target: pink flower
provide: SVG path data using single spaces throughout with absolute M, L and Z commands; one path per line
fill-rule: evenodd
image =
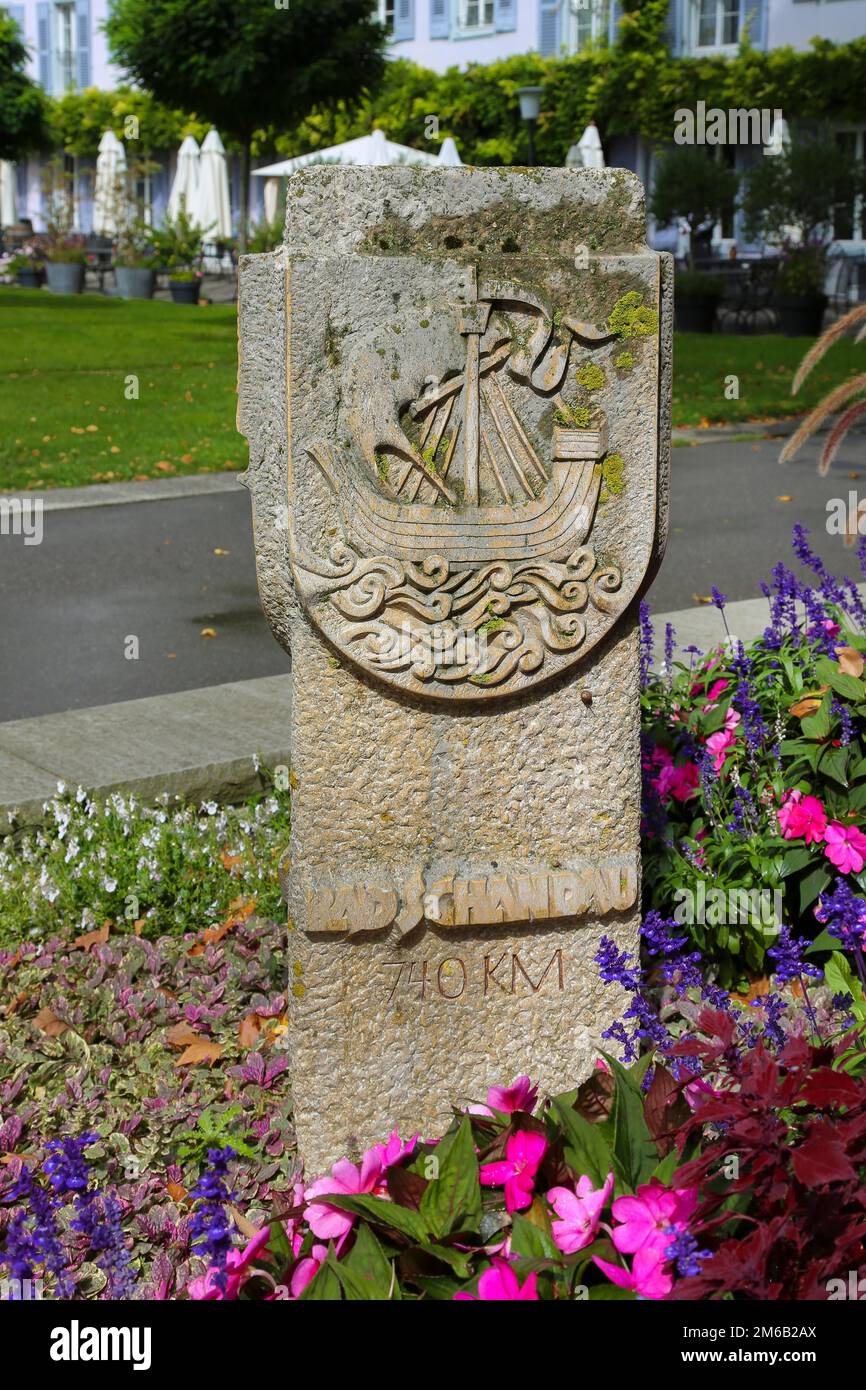
M 693 1113 L 710 1097 L 715 1097 L 718 1093 L 702 1078 L 697 1078 L 685 1086 L 683 1091 L 686 1101 Z
M 688 762 L 681 765 L 669 764 L 663 767 L 654 783 L 661 799 L 671 795 L 678 801 L 685 802 L 695 791 L 699 784 L 699 772 L 696 765 Z
M 493 1259 L 491 1268 L 485 1271 L 479 1279 L 477 1296 L 461 1290 L 453 1295 L 454 1301 L 484 1301 L 539 1301 L 537 1290 L 537 1276 L 535 1272 L 530 1273 L 522 1287 L 515 1272 L 505 1260 Z
M 386 1144 L 374 1145 L 370 1153 L 379 1157 L 383 1170 L 395 1165 L 411 1154 L 416 1146 L 419 1136 L 417 1132 L 410 1140 L 402 1141 L 397 1130 L 393 1130 Z
M 297 1299 L 312 1280 L 327 1256 L 327 1247 L 320 1244 L 314 1244 L 311 1249 L 310 1254 L 299 1261 L 292 1274 L 290 1282 L 290 1292 L 292 1299 Z
M 717 773 L 721 771 L 728 751 L 735 743 L 735 731 L 741 720 L 741 714 L 730 706 L 725 715 L 724 728 L 710 735 L 705 742 L 707 747 L 714 757 L 714 769 Z
M 560 1220 L 552 1222 L 553 1239 L 564 1253 L 572 1254 L 590 1244 L 597 1232 L 602 1210 L 609 1199 L 614 1187 L 614 1176 L 611 1172 L 600 1189 L 594 1191 L 590 1178 L 584 1175 L 577 1182 L 575 1191 L 565 1187 L 556 1187 L 546 1194 Z
M 321 1241 L 335 1240 L 338 1253 L 357 1219 L 354 1214 L 340 1209 L 322 1200 L 329 1194 L 352 1195 L 373 1192 L 381 1180 L 383 1171 L 381 1156 L 375 1148 L 364 1153 L 360 1165 L 353 1164 L 347 1159 L 341 1159 L 332 1167 L 331 1175 L 319 1178 L 308 1188 L 306 1194 L 309 1205 L 306 1212 L 306 1218 L 310 1228 Z
M 532 1083 L 528 1075 L 520 1075 L 510 1088 L 493 1086 L 489 1089 L 487 1095 L 487 1106 L 502 1113 L 509 1114 L 519 1111 L 531 1114 L 537 1101 L 538 1085 Z
M 243 1250 L 233 1249 L 228 1252 L 226 1266 L 228 1276 L 224 1293 L 215 1282 L 219 1270 L 214 1266 L 210 1267 L 205 1275 L 192 1280 L 186 1289 L 191 1299 L 198 1301 L 221 1300 L 235 1300 L 248 1274 L 250 1266 L 266 1247 L 270 1236 L 269 1226 L 259 1229 Z
M 843 826 L 839 821 L 832 821 L 826 828 L 824 838 L 826 842 L 825 855 L 842 873 L 860 873 L 866 861 L 866 836 L 855 826 Z
M 727 679 L 722 678 L 715 681 L 707 692 L 706 702 L 703 707 L 705 712 L 710 710 L 716 707 L 719 695 L 723 693 L 728 687 L 729 683 Z
M 666 1297 L 670 1292 L 673 1285 L 672 1275 L 665 1270 L 664 1259 L 651 1250 L 641 1249 L 635 1253 L 631 1271 L 593 1256 L 593 1261 L 613 1283 L 620 1287 L 632 1289 L 642 1298 L 658 1300 Z
M 635 1196 L 618 1197 L 612 1207 L 613 1218 L 619 1223 L 612 1231 L 613 1243 L 619 1252 L 634 1253 L 642 1250 L 655 1252 L 657 1257 L 662 1257 L 671 1240 L 667 1228 L 683 1229 L 697 1206 L 698 1188 L 667 1189 L 655 1177 L 650 1183 L 640 1186 Z
M 783 837 L 787 839 L 804 838 L 807 844 L 819 842 L 824 839 L 827 826 L 826 814 L 820 799 L 811 795 L 804 795 L 795 789 L 788 792 L 777 814 Z
M 481 1184 L 487 1186 L 504 1186 L 506 1207 L 509 1212 L 523 1210 L 531 1205 L 534 1187 L 534 1179 L 547 1147 L 545 1137 L 532 1131 L 522 1130 L 509 1137 L 506 1146 L 506 1159 L 481 1166 L 479 1177 Z

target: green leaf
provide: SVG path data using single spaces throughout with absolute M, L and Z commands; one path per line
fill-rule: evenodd
M 417 1276 L 414 1281 L 430 1299 L 440 1301 L 452 1301 L 455 1293 L 462 1287 L 458 1280 L 444 1276 Z
M 472 1267 L 469 1255 L 465 1252 L 441 1243 L 424 1242 L 419 1244 L 417 1248 L 429 1256 L 447 1265 L 462 1279 L 468 1278 L 472 1272 Z
M 784 857 L 781 873 L 782 878 L 786 877 L 815 862 L 816 854 L 807 846 L 799 846 L 787 853 Z
M 810 739 L 825 739 L 829 733 L 831 701 L 829 691 L 823 697 L 820 707 L 813 715 L 807 716 L 801 720 L 801 728 L 803 735 Z
M 366 1218 L 375 1224 L 396 1230 L 416 1241 L 423 1241 L 429 1234 L 427 1223 L 421 1213 L 376 1196 L 364 1194 L 347 1196 L 329 1193 L 327 1197 L 328 1204 Z
M 805 955 L 821 952 L 838 950 L 839 942 L 838 938 L 831 935 L 827 929 L 824 929 L 804 951 Z
M 634 1301 L 636 1297 L 634 1290 L 622 1288 L 611 1283 L 593 1285 L 589 1290 L 589 1301 Z
M 841 746 L 837 748 L 831 745 L 826 748 L 820 760 L 820 771 L 844 787 L 848 785 L 846 774 L 848 758 L 848 749 Z
M 388 1301 L 396 1294 L 397 1286 L 392 1267 L 370 1227 L 361 1222 L 358 1228 L 356 1238 L 351 1250 L 336 1267 L 349 1300 Z
M 340 1301 L 342 1297 L 342 1283 L 336 1271 L 337 1267 L 333 1255 L 330 1253 L 311 1281 L 300 1295 L 300 1300 L 315 1301 Z
M 854 1001 L 851 1007 L 852 1014 L 861 1022 L 866 1020 L 866 1003 L 860 983 L 846 956 L 838 951 L 834 951 L 824 966 L 825 983 L 832 994 L 849 993 Z
M 591 1179 L 595 1188 L 600 1187 L 613 1167 L 611 1151 L 598 1126 L 591 1124 L 576 1111 L 570 1108 L 561 1098 L 557 1098 L 552 1103 L 563 1130 L 566 1143 L 565 1160 L 578 1176 L 586 1175 Z
M 511 1243 L 513 1253 L 533 1259 L 561 1261 L 562 1255 L 551 1236 L 545 1231 L 516 1212 L 513 1217 Z
M 659 1159 L 658 1151 L 652 1140 L 644 1115 L 643 1096 L 632 1080 L 634 1073 L 628 1074 L 619 1063 L 610 1057 L 609 1062 L 614 1070 L 616 1086 L 613 1112 L 614 1130 L 613 1153 L 615 1169 L 622 1182 L 632 1191 L 649 1178 Z
M 820 865 L 800 881 L 800 911 L 804 912 L 818 897 L 830 881 L 831 875 L 827 869 Z
M 432 1178 L 422 1197 L 418 1214 L 423 1218 L 432 1234 L 441 1238 L 456 1231 L 477 1231 L 482 1215 L 479 1169 L 469 1119 L 464 1115 L 456 1132 L 442 1140 L 436 1151 L 439 1166 L 438 1177 Z
M 826 657 L 822 657 L 816 664 L 816 673 L 819 681 L 828 685 L 847 700 L 855 703 L 859 703 L 866 699 L 866 683 L 857 677 L 841 672 L 837 664 Z

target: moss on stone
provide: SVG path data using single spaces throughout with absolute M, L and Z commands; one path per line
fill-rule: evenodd
M 614 360 L 614 364 L 615 368 L 625 371 L 631 369 L 634 365 L 635 360 L 634 355 L 631 351 L 624 351 L 617 356 Z
M 610 495 L 620 495 L 625 489 L 625 479 L 624 475 L 625 463 L 621 454 L 610 454 L 604 461 L 602 465 L 602 472 L 603 486 Z
M 623 295 L 618 301 L 609 315 L 607 321 L 608 329 L 623 339 L 634 337 L 655 335 L 658 331 L 658 312 L 642 304 L 643 297 L 638 291 L 632 290 Z
M 575 379 L 579 385 L 590 391 L 598 390 L 605 385 L 605 378 L 603 370 L 596 364 L 591 362 L 584 362 L 575 373 Z
M 589 407 L 572 405 L 566 405 L 565 408 L 557 408 L 554 413 L 554 423 L 562 427 L 580 429 L 590 429 L 591 415 Z

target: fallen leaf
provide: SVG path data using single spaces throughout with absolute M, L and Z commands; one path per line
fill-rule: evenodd
M 250 900 L 240 897 L 232 901 L 229 905 L 229 914 L 218 927 L 204 929 L 201 933 L 198 942 L 186 953 L 190 956 L 197 956 L 205 953 L 206 946 L 216 943 L 223 939 L 232 928 L 239 925 L 249 917 L 255 909 L 257 899 L 254 895 Z
M 793 501 L 793 497 L 790 495 L 780 495 L 775 499 L 779 502 L 784 503 L 789 503 Z
M 174 472 L 174 465 L 170 462 L 166 460 L 159 460 L 154 465 L 155 468 L 163 472 Z
M 215 638 L 217 635 L 217 630 L 213 628 L 205 628 L 201 630 L 200 635 L 205 638 Z
M 101 928 L 92 931 L 84 934 L 75 939 L 72 944 L 73 949 L 78 948 L 86 950 L 90 948 L 90 946 L 100 944 L 106 944 L 108 940 L 110 928 L 112 924 L 110 919 L 104 922 Z
M 179 1022 L 171 1027 L 167 1032 L 165 1038 L 167 1044 L 173 1047 L 186 1048 L 202 1040 L 200 1034 L 196 1033 L 187 1022 Z
M 16 1161 L 28 1163 L 37 1162 L 36 1155 L 25 1153 L 26 1154 L 8 1153 L 0 1157 L 0 1164 L 9 1165 Z
M 231 552 L 227 549 L 216 547 L 213 551 L 214 555 L 218 556 L 222 556 L 229 555 Z
M 180 461 L 185 464 L 190 464 L 193 460 L 192 454 L 186 453 L 180 456 Z
M 269 1027 L 270 1021 L 253 1012 L 243 1017 L 238 1026 L 238 1041 L 241 1048 L 248 1050 L 256 1046 Z
M 187 1189 L 180 1184 L 170 1180 L 166 1185 L 168 1192 L 173 1201 L 177 1203 L 184 1201 L 188 1194 Z
M 800 700 L 789 707 L 789 713 L 801 719 L 809 716 L 813 714 L 820 708 L 821 700 L 814 697 L 808 697 Z
M 697 593 L 693 593 L 692 598 L 697 604 L 708 605 L 712 603 L 712 597 L 708 595 L 701 595 Z
M 49 1037 L 53 1038 L 61 1035 L 69 1029 L 69 1025 L 58 1017 L 50 1007 L 44 1006 L 33 1020 L 35 1026 Z
M 771 987 L 769 978 L 765 977 L 760 977 L 752 982 L 745 994 L 736 993 L 732 993 L 731 997 L 746 1004 L 750 1004 L 754 999 L 768 995 Z
M 232 874 L 235 868 L 243 863 L 244 858 L 243 854 L 231 855 L 225 847 L 221 852 L 220 856 L 221 862 L 224 868 Z
M 203 1064 L 211 1066 L 221 1058 L 223 1050 L 222 1046 L 204 1039 L 199 1039 L 194 1043 L 190 1044 L 176 1061 L 175 1065 L 179 1067 L 188 1065 L 193 1066 Z
M 259 1228 L 251 1222 L 233 1205 L 229 1204 L 227 1209 L 241 1233 L 248 1241 L 258 1234 Z
M 860 677 L 864 671 L 864 656 L 851 647 L 843 646 L 835 648 L 840 672 L 856 677 Z

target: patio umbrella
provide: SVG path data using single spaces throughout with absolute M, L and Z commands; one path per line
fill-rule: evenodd
M 446 137 L 440 149 L 437 162 L 442 166 L 453 167 L 462 166 L 462 161 L 456 146 L 455 142 L 452 137 Z
M 421 164 L 429 167 L 440 164 L 440 158 L 433 154 L 389 141 L 381 130 L 374 130 L 370 135 L 262 167 L 253 171 L 255 177 L 285 177 L 310 164 L 323 163 L 370 165 Z
M 605 168 L 605 163 L 602 145 L 596 123 L 592 119 L 585 129 L 578 143 L 578 149 L 580 153 L 583 167 L 601 169 Z
M 198 224 L 206 229 L 205 241 L 225 240 L 231 236 L 232 228 L 227 165 L 224 146 L 216 129 L 212 128 L 208 133 L 201 148 L 197 196 L 193 204 L 193 215 Z
M 264 206 L 264 218 L 266 222 L 271 223 L 276 219 L 279 198 L 280 180 L 274 177 L 266 179 L 263 198 Z
M 124 146 L 110 128 L 101 137 L 98 148 L 94 192 L 92 228 L 96 235 L 107 237 L 113 236 L 117 231 L 125 200 L 126 157 Z
M 13 226 L 18 220 L 16 166 L 9 161 L 0 160 L 0 226 Z
M 176 170 L 167 205 L 167 214 L 171 219 L 175 219 L 183 207 L 188 212 L 192 211 L 198 189 L 200 153 L 198 143 L 192 135 L 187 135 L 182 142 L 178 153 Z
M 764 149 L 764 155 L 773 156 L 782 154 L 790 147 L 791 139 L 788 123 L 782 116 L 775 118 L 771 129 L 770 138 Z

